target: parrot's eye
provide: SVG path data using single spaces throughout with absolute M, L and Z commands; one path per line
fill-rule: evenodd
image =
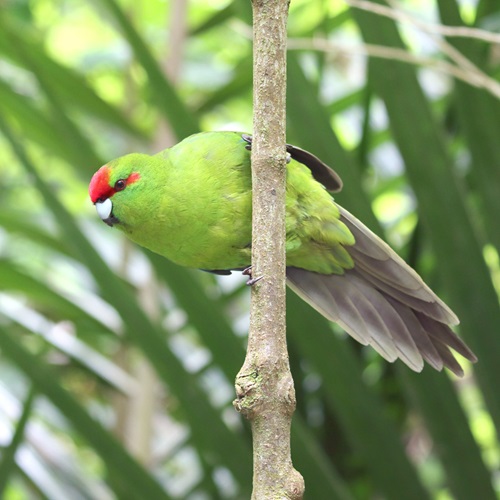
M 120 191 L 125 189 L 126 185 L 126 181 L 122 179 L 118 179 L 120 180 L 117 180 L 114 186 L 115 191 Z

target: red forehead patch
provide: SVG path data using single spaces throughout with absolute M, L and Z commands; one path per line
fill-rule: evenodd
M 109 198 L 113 193 L 113 188 L 109 184 L 109 180 L 110 174 L 108 166 L 103 166 L 94 174 L 90 182 L 89 189 L 89 194 L 92 202 L 96 204 L 96 200 Z
M 89 187 L 89 194 L 92 202 L 95 203 L 99 200 L 104 200 L 114 195 L 117 191 L 116 187 L 110 185 L 110 172 L 109 167 L 103 166 L 95 173 L 91 180 Z M 137 172 L 132 172 L 125 180 L 127 186 L 139 180 L 141 175 Z

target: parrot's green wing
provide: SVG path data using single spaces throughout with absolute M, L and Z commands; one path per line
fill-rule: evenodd
M 445 366 L 459 376 L 463 376 L 463 370 L 450 352 L 450 347 L 472 362 L 478 361 L 475 355 L 452 331 L 448 325 L 458 325 L 458 318 L 430 289 L 423 281 L 392 249 L 345 209 L 339 207 L 342 221 L 354 235 L 356 243 L 346 248 L 355 262 L 353 269 L 346 270 L 343 275 L 324 275 L 297 268 L 287 268 L 287 284 L 300 296 L 327 318 L 343 327 L 351 336 L 364 345 L 370 345 L 386 359 L 391 362 L 400 357 L 414 371 L 422 371 L 424 360 L 439 371 Z

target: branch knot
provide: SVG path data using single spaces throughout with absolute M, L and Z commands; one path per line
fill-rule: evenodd
M 235 386 L 237 398 L 233 401 L 233 405 L 236 410 L 248 419 L 252 419 L 258 412 L 260 397 L 260 379 L 258 371 L 255 367 L 254 369 L 245 373 L 241 370 L 236 379 Z

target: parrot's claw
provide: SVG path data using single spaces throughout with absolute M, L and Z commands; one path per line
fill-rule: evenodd
M 252 286 L 262 279 L 264 278 L 264 276 L 260 276 L 255 278 L 252 277 L 252 266 L 249 266 L 242 271 L 242 274 L 251 277 L 247 280 L 246 285 L 251 286 Z
M 246 283 L 246 285 L 251 286 L 255 285 L 257 282 L 264 278 L 264 276 L 258 276 L 260 277 L 252 278 L 248 279 Z
M 244 148 L 250 151 L 251 149 L 252 140 L 252 136 L 247 134 L 242 134 L 242 139 L 247 143 Z

